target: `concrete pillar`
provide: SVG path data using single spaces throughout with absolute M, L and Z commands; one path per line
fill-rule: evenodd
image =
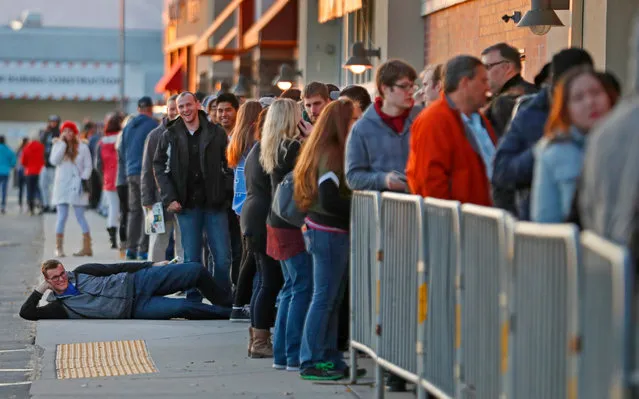
M 597 67 L 612 72 L 621 80 L 624 87 L 629 86 L 628 78 L 629 54 L 630 48 L 628 39 L 632 37 L 633 27 L 633 18 L 639 11 L 639 2 L 623 0 L 583 0 L 583 47 L 591 53 Z
M 402 0 L 401 6 L 397 6 L 396 0 L 375 0 L 373 4 L 375 8 L 374 19 L 374 34 L 373 43 L 375 47 L 381 47 L 382 55 L 382 62 L 391 59 L 401 59 L 413 66 L 418 71 L 424 68 L 424 23 L 421 17 L 422 5 L 422 0 Z
M 322 24 L 318 23 L 318 0 L 298 0 L 299 23 L 298 34 L 298 69 L 302 71 L 303 75 L 301 79 L 302 84 L 315 81 L 340 85 L 341 65 L 346 60 L 341 60 L 340 51 L 341 19 L 331 20 Z

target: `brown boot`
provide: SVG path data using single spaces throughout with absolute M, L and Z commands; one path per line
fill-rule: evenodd
M 273 358 L 273 350 L 271 340 L 271 334 L 269 330 L 254 329 L 254 339 L 253 344 L 251 348 L 251 358 Z
M 248 357 L 251 357 L 251 349 L 253 345 L 254 339 L 254 328 L 250 326 L 249 329 L 249 334 L 248 353 Z
M 78 252 L 73 254 L 75 256 L 93 256 L 91 245 L 91 237 L 90 233 L 84 233 L 83 236 L 83 245 L 82 249 Z
M 64 234 L 56 234 L 56 244 L 55 257 L 63 257 L 67 256 L 64 253 L 63 246 L 64 238 Z

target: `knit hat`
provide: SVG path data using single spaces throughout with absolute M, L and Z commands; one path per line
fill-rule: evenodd
M 593 66 L 593 60 L 588 52 L 580 48 L 567 48 L 554 55 L 552 58 L 551 67 L 554 82 L 558 82 L 563 74 L 574 67 L 584 65 Z
M 62 132 L 66 129 L 69 129 L 73 131 L 75 135 L 79 135 L 79 131 L 77 126 L 74 122 L 70 121 L 67 120 L 62 123 L 60 127 L 60 131 Z
M 259 100 L 259 102 L 263 109 L 271 105 L 275 100 L 275 98 L 271 97 L 261 97 Z

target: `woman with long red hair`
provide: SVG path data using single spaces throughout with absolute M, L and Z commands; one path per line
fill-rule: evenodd
M 602 76 L 590 67 L 576 67 L 564 75 L 554 90 L 552 106 L 546 126 L 544 136 L 535 149 L 535 165 L 531 196 L 531 219 L 536 222 L 547 223 L 562 223 L 568 216 L 576 189 L 577 180 L 581 173 L 585 148 L 589 131 L 610 112 L 617 99 L 618 93 Z
M 343 377 L 346 366 L 337 345 L 338 325 L 338 314 L 346 287 L 349 257 L 349 230 L 351 191 L 346 185 L 344 171 L 344 152 L 346 140 L 354 119 L 354 104 L 348 100 L 338 100 L 329 104 L 322 112 L 309 137 L 303 147 L 294 171 L 294 198 L 300 210 L 307 212 L 306 227 L 304 233 L 307 249 L 313 259 L 313 291 L 312 298 L 306 318 L 300 354 L 301 378 L 311 380 L 335 380 Z

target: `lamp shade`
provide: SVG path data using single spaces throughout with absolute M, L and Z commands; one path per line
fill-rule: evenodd
M 289 89 L 293 86 L 293 82 L 296 80 L 297 76 L 301 75 L 300 71 L 295 71 L 291 66 L 286 64 L 282 64 L 279 69 L 279 75 L 274 79 L 273 84 L 279 88 L 279 89 L 284 91 Z
M 245 76 L 241 74 L 238 78 L 238 82 L 237 83 L 233 88 L 233 94 L 234 94 L 239 97 L 246 97 L 249 95 L 251 83 L 249 79 Z
M 352 45 L 351 56 L 343 66 L 345 69 L 349 69 L 352 73 L 356 74 L 360 74 L 364 72 L 368 69 L 372 69 L 373 66 L 368 56 L 374 56 L 381 57 L 381 50 L 367 50 L 362 42 L 356 42 Z
M 517 27 L 528 27 L 535 35 L 544 35 L 550 30 L 552 26 L 565 26 L 563 24 L 553 9 L 549 8 L 545 8 L 542 4 L 541 0 L 532 0 L 531 10 L 526 13 L 518 24 Z

